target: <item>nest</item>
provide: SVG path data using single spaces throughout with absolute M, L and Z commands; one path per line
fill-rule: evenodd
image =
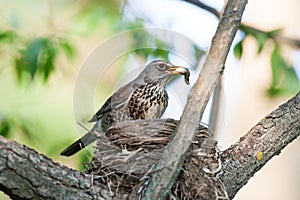
M 94 184 L 98 184 L 105 185 L 110 194 L 106 194 L 112 199 L 141 199 L 146 190 L 157 163 L 160 159 L 165 147 L 173 136 L 178 121 L 170 119 L 156 119 L 154 120 L 134 120 L 121 123 L 109 128 L 105 134 L 99 134 L 95 153 L 93 158 L 86 169 L 90 173 L 94 174 Z M 176 181 L 168 195 L 168 199 L 228 199 L 222 183 L 217 176 L 221 169 L 219 154 L 216 141 L 210 138 L 209 130 L 203 126 L 198 126 L 197 133 L 192 143 L 182 169 Z

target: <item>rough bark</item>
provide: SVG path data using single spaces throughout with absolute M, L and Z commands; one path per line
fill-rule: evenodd
M 58 163 L 53 162 L 52 160 L 23 145 L 17 143 L 4 138 L 5 137 L 0 136 L 0 189 L 14 199 L 106 199 L 106 195 L 107 191 L 100 186 L 92 186 L 92 177 L 90 176 L 68 168 Z
M 95 156 L 88 169 L 93 175 L 84 174 L 70 169 L 57 163 L 46 157 L 27 147 L 1 137 L 0 138 L 0 189 L 14 199 L 132 199 L 139 199 L 147 187 L 148 180 L 151 175 L 153 167 L 160 158 L 164 148 L 172 136 L 178 121 L 170 119 L 157 119 L 155 120 L 134 120 L 122 123 L 108 129 L 106 133 L 99 136 Z M 191 148 L 180 177 L 175 184 L 171 195 L 177 199 L 228 199 L 222 183 L 215 175 L 220 171 L 220 161 L 216 141 L 210 139 L 208 129 L 202 126 L 199 126 L 196 137 Z M 104 136 L 107 143 L 102 144 Z M 205 146 L 201 145 L 205 142 Z M 126 149 L 122 148 L 126 145 Z
M 226 190 L 230 198 L 234 197 L 238 190 L 242 188 L 254 174 L 258 171 L 274 156 L 279 154 L 284 147 L 295 139 L 300 135 L 300 91 L 296 96 L 265 117 L 243 137 L 236 143 L 222 153 L 221 157 L 224 173 L 222 177 Z
M 219 80 L 224 69 L 226 59 L 232 42 L 241 21 L 242 15 L 248 0 L 229 0 L 226 6 L 217 29 L 207 56 L 198 79 L 190 93 L 184 110 L 180 122 L 177 127 L 174 138 L 170 142 L 166 148 L 160 161 L 156 167 L 157 171 L 153 176 L 150 184 L 145 196 L 145 199 L 164 199 L 170 190 L 178 175 L 185 159 L 188 149 L 195 134 L 196 128 L 203 114 L 205 108 L 218 80 Z
M 12 197 L 18 199 L 110 199 L 109 191 L 100 185 L 94 185 L 91 176 L 73 170 L 54 162 L 50 159 L 24 146 L 0 137 L 0 189 Z M 246 0 L 229 0 L 212 43 L 207 59 L 203 67 L 201 75 L 191 92 L 180 123 L 177 128 L 177 133 L 166 149 L 161 161 L 156 168 L 158 173 L 154 175 L 146 196 L 149 199 L 162 199 L 171 188 L 176 178 L 185 159 L 186 154 L 194 135 L 197 126 L 209 98 L 221 74 L 232 41 L 240 22 L 243 11 L 246 4 Z M 253 175 L 257 171 L 270 159 L 279 153 L 283 148 L 300 134 L 299 116 L 300 108 L 299 104 L 300 99 L 299 94 L 297 96 L 273 112 L 256 125 L 250 132 L 243 137 L 238 142 L 222 153 L 223 167 L 224 171 L 222 178 L 226 187 L 231 199 L 237 192 Z
M 111 190 L 113 195 L 117 193 L 122 194 L 124 200 L 131 199 L 141 199 L 148 186 L 149 181 L 155 171 L 155 167 L 160 159 L 164 149 L 173 136 L 178 121 L 173 119 L 153 119 L 149 120 L 133 120 L 120 123 L 108 129 L 105 134 L 99 136 L 93 159 L 88 170 L 91 173 L 102 178 L 95 181 L 106 185 Z M 221 169 L 221 164 L 217 142 L 210 137 L 211 133 L 206 127 L 200 125 L 197 129 L 197 133 L 190 147 L 183 166 L 177 179 L 168 196 L 173 199 L 181 199 L 190 200 L 197 199 L 224 200 L 228 198 L 221 180 L 217 175 Z
M 111 199 L 111 195 L 110 191 L 106 189 L 106 185 L 96 184 L 92 184 L 93 177 L 68 168 L 58 163 L 54 162 L 50 159 L 25 146 L 1 137 L 0 138 L 0 189 L 14 199 Z M 247 183 L 250 178 L 274 156 L 279 154 L 284 147 L 300 135 L 300 92 L 296 96 L 264 118 L 235 144 L 221 154 L 223 169 L 223 173 L 221 177 L 230 198 L 233 198 L 240 188 Z M 114 194 L 115 199 L 123 199 L 118 194 Z M 195 179 L 195 186 L 200 179 Z

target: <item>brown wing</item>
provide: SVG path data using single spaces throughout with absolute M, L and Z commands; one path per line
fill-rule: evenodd
M 132 83 L 134 82 L 131 82 L 127 84 L 118 89 L 109 99 L 107 99 L 103 106 L 97 111 L 89 122 L 95 122 L 102 118 L 103 114 L 104 114 L 111 111 L 112 109 L 116 109 L 128 103 L 129 99 L 130 99 L 131 95 L 134 90 L 136 86 Z
M 88 122 L 95 122 L 99 120 L 101 117 L 102 119 L 103 114 L 110 111 L 111 109 L 111 99 L 113 97 L 108 98 L 110 99 L 107 99 L 103 106 L 98 110 Z

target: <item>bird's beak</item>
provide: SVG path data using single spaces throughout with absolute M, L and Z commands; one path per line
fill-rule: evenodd
M 185 82 L 188 84 L 190 84 L 189 81 L 190 72 L 189 72 L 188 68 L 187 68 L 180 66 L 172 66 L 172 67 L 168 69 L 168 71 L 170 74 L 183 75 L 184 75 L 185 79 Z

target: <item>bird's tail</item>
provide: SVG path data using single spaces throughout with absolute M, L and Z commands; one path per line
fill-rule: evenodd
M 96 135 L 91 132 L 89 132 L 86 134 L 81 138 L 72 144 L 60 153 L 60 155 L 66 156 L 70 156 L 76 153 L 93 142 L 97 139 Z

